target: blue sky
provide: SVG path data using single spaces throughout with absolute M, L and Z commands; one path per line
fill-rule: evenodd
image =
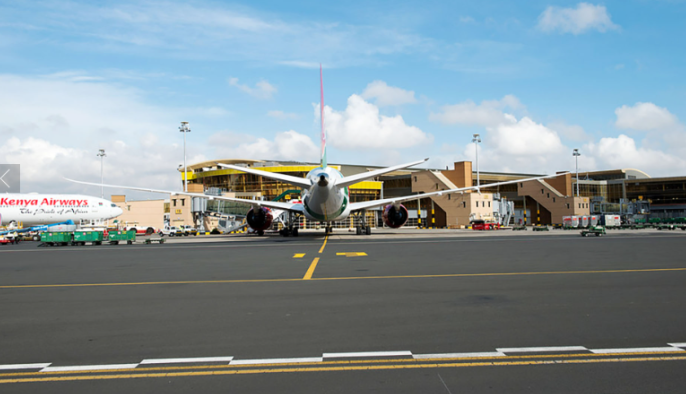
M 189 121 L 188 161 L 236 158 L 318 161 L 319 64 L 323 63 L 329 162 L 387 165 L 431 157 L 430 167 L 443 168 L 458 160 L 473 160 L 472 133 L 481 133 L 480 166 L 483 170 L 540 173 L 575 169 L 571 149 L 581 149 L 580 170 L 637 167 L 654 176 L 685 175 L 686 97 L 685 58 L 682 40 L 685 36 L 686 4 L 681 1 L 607 1 L 602 3 L 561 1 L 403 2 L 294 2 L 146 1 L 96 2 L 37 1 L 33 2 L 0 2 L 0 106 L 2 110 L 0 162 L 21 163 L 24 191 L 93 191 L 61 181 L 60 174 L 91 180 L 99 178 L 98 148 L 106 149 L 106 180 L 113 183 L 179 188 L 179 176 L 175 169 L 183 158 L 183 139 L 177 130 L 180 121 Z

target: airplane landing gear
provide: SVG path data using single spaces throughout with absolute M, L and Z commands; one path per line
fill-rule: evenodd
M 280 234 L 285 237 L 287 237 L 291 235 L 295 237 L 299 236 L 298 235 L 298 228 L 294 226 L 294 222 L 293 213 L 289 211 L 288 216 L 288 222 L 286 226 L 281 231 L 280 229 Z
M 371 227 L 367 226 L 365 221 L 366 215 L 366 211 L 362 211 L 358 216 L 358 225 L 356 229 L 356 234 L 359 235 L 371 235 Z

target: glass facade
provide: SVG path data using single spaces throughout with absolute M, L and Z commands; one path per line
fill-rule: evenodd
M 189 184 L 202 184 L 205 191 L 211 188 L 224 192 L 232 192 L 237 193 L 239 197 L 249 198 L 253 196 L 266 200 L 299 198 L 302 189 L 280 181 L 251 174 L 242 173 L 232 170 L 215 170 L 194 173 L 189 176 Z M 356 202 L 367 201 L 380 198 L 381 190 L 381 182 L 361 182 L 350 187 L 350 202 Z M 304 178 L 310 170 L 318 166 L 287 166 L 277 167 L 253 167 L 260 170 L 271 172 L 277 172 L 296 177 Z M 341 170 L 337 165 L 332 167 Z
M 681 205 L 686 204 L 686 178 L 666 178 L 668 179 L 632 180 L 626 181 L 626 186 L 627 198 L 631 200 L 643 200 L 651 202 L 652 205 Z

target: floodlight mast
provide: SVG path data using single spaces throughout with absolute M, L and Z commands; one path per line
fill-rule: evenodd
M 573 152 L 573 156 L 575 157 L 576 165 L 576 193 L 577 197 L 579 197 L 579 184 L 578 165 L 578 157 L 581 155 L 578 149 L 574 149 Z
M 103 168 L 103 158 L 106 156 L 105 151 L 104 149 L 99 149 L 97 156 L 101 158 L 101 198 L 105 199 L 104 198 L 104 188 L 103 183 L 104 185 Z
M 479 169 L 478 154 L 478 145 L 481 141 L 480 136 L 480 134 L 473 134 L 473 137 L 472 142 L 475 143 L 475 152 L 477 179 L 477 187 L 481 186 L 480 185 Z
M 184 192 L 187 192 L 187 177 L 186 156 L 186 133 L 190 132 L 191 130 L 189 126 L 189 122 L 183 122 L 182 120 L 180 128 L 179 126 L 179 131 L 183 133 L 184 137 Z

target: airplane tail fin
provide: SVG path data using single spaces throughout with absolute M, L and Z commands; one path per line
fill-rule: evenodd
M 321 167 L 326 169 L 327 165 L 326 144 L 326 133 L 324 123 L 324 101 L 323 82 L 323 78 L 322 67 L 320 63 L 320 108 L 321 130 Z

